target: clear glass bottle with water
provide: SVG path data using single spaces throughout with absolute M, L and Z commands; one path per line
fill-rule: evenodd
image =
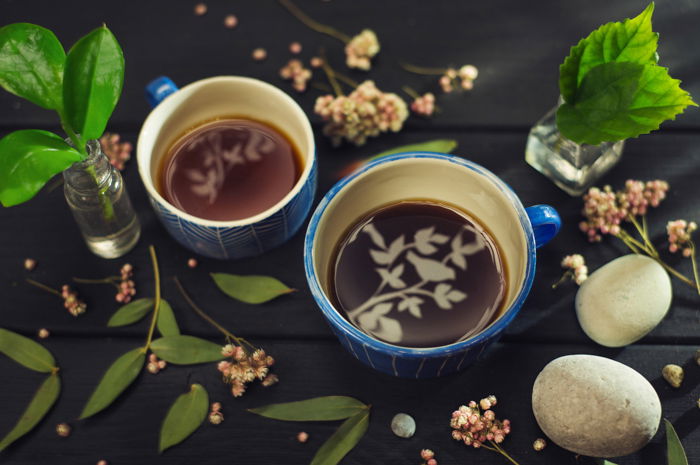
M 68 204 L 86 242 L 89 249 L 98 256 L 105 258 L 116 258 L 122 256 L 134 247 L 140 236 L 141 227 L 131 203 L 121 175 L 110 163 L 97 140 L 92 140 L 87 143 L 88 158 L 71 166 L 63 172 L 64 180 L 64 193 Z
M 551 110 L 539 121 L 532 128 L 528 137 L 526 149 L 526 162 L 546 176 L 562 189 L 571 195 L 577 196 L 582 194 L 619 161 L 624 147 L 624 141 L 602 143 L 594 146 L 585 144 L 579 144 L 563 136 L 559 131 L 556 124 L 556 113 L 558 106 Z

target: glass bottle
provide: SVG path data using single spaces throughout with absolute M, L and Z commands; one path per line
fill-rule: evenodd
M 134 247 L 140 236 L 140 224 L 132 206 L 121 175 L 110 163 L 97 140 L 90 140 L 87 144 L 88 157 L 84 161 L 75 163 L 63 172 L 64 180 L 64 195 L 89 249 L 98 256 L 105 258 L 116 258 L 122 256 Z
M 552 109 L 539 121 L 532 128 L 528 136 L 525 160 L 532 166 L 551 180 L 562 189 L 573 196 L 581 195 L 618 162 L 622 154 L 624 141 L 602 143 L 596 146 L 576 143 L 562 135 L 556 127 L 556 116 L 557 106 Z

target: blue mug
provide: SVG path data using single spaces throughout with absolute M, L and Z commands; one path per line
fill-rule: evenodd
M 260 254 L 285 242 L 297 232 L 310 212 L 316 191 L 317 167 L 313 131 L 305 114 L 292 98 L 278 88 L 256 79 L 231 76 L 219 76 L 198 81 L 178 89 L 170 79 L 162 76 L 148 84 L 145 95 L 154 108 L 145 120 L 138 138 L 137 153 L 139 172 L 157 216 L 171 236 L 182 245 L 196 253 L 216 259 L 236 259 Z M 252 217 L 233 221 L 212 221 L 190 215 L 167 202 L 154 186 L 154 179 L 163 156 L 175 139 L 190 129 L 216 117 L 233 117 L 249 118 L 267 123 L 284 131 L 298 149 L 303 159 L 303 169 L 299 179 L 289 193 L 275 205 Z
M 305 272 L 312 295 L 342 345 L 358 360 L 376 370 L 395 376 L 411 378 L 437 377 L 461 370 L 481 357 L 488 346 L 499 338 L 503 331 L 515 317 L 527 297 L 535 274 L 536 249 L 555 237 L 562 223 L 557 213 L 551 206 L 541 205 L 524 208 L 516 194 L 501 179 L 481 166 L 456 156 L 425 152 L 416 152 L 386 156 L 371 162 L 337 183 L 323 198 L 311 218 L 305 238 L 304 251 Z M 418 348 L 403 347 L 382 341 L 363 332 L 350 322 L 335 308 L 329 296 L 329 275 L 336 246 L 355 222 L 372 210 L 407 199 L 427 199 L 454 205 L 471 213 L 491 232 L 499 245 L 508 270 L 505 303 L 500 313 L 492 323 L 481 332 L 464 340 L 440 347 Z

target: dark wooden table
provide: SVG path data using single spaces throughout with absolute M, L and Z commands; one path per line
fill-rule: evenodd
M 610 241 L 590 246 L 577 228 L 581 200 L 569 197 L 523 162 L 528 128 L 557 101 L 558 66 L 572 44 L 601 23 L 638 14 L 645 2 L 592 0 L 546 1 L 493 0 L 478 2 L 400 0 L 384 1 L 305 1 L 301 4 L 310 15 L 351 35 L 368 26 L 378 32 L 383 48 L 370 75 L 382 89 L 398 91 L 401 85 L 437 93 L 436 79 L 407 74 L 398 67 L 398 59 L 428 66 L 475 64 L 481 72 L 473 92 L 438 96 L 441 113 L 429 121 L 411 117 L 402 132 L 373 140 L 363 147 L 332 148 L 320 132 L 321 122 L 311 112 L 318 90 L 298 96 L 277 74 L 289 58 L 288 43 L 299 40 L 306 60 L 324 46 L 337 67 L 342 67 L 342 43 L 308 30 L 273 1 L 210 2 L 206 16 L 193 15 L 194 1 L 121 2 L 0 0 L 0 22 L 28 21 L 52 28 L 66 45 L 105 21 L 114 32 L 125 50 L 127 66 L 123 97 L 108 128 L 133 142 L 149 109 L 142 95 L 145 83 L 164 73 L 182 85 L 212 75 L 246 75 L 266 80 L 290 92 L 310 115 L 317 137 L 320 170 L 319 197 L 337 180 L 333 173 L 350 162 L 394 146 L 445 136 L 459 140 L 458 153 L 496 172 L 517 191 L 525 204 L 550 203 L 559 210 L 565 223 L 560 235 L 539 253 L 537 275 L 529 300 L 500 342 L 478 364 L 457 375 L 422 381 L 396 379 L 374 372 L 352 359 L 332 336 L 307 289 L 302 268 L 302 231 L 284 246 L 262 256 L 230 263 L 200 258 L 196 270 L 185 265 L 192 254 L 175 243 L 154 218 L 133 160 L 123 173 L 144 229 L 140 244 L 124 258 L 114 261 L 100 259 L 87 252 L 60 190 L 42 193 L 28 204 L 0 211 L 0 326 L 33 337 L 41 326 L 52 332 L 44 342 L 60 363 L 64 388 L 58 403 L 37 429 L 0 455 L 0 462 L 11 464 L 93 464 L 103 457 L 113 464 L 305 464 L 337 424 L 299 424 L 270 421 L 245 412 L 247 407 L 324 395 L 349 394 L 373 405 L 369 432 L 343 464 L 420 463 L 419 449 L 434 448 L 441 464 L 475 463 L 504 464 L 504 459 L 487 451 L 470 450 L 450 439 L 449 414 L 459 404 L 492 393 L 500 398 L 498 413 L 511 419 L 515 428 L 504 445 L 523 465 L 593 463 L 552 445 L 539 454 L 532 450 L 532 441 L 541 435 L 530 409 L 531 384 L 542 367 L 556 356 L 578 353 L 603 355 L 630 365 L 650 380 L 662 399 L 663 415 L 674 423 L 692 463 L 700 463 L 699 370 L 691 356 L 700 345 L 700 297 L 675 281 L 673 307 L 663 323 L 640 342 L 622 349 L 606 349 L 590 341 L 579 328 L 573 308 L 574 285 L 550 288 L 560 275 L 559 261 L 566 253 L 583 252 L 593 270 L 624 252 L 620 244 Z M 153 284 L 147 251 L 148 244 L 156 245 L 164 278 L 163 290 L 185 332 L 219 342 L 220 337 L 183 303 L 170 277 L 178 276 L 202 307 L 232 330 L 265 347 L 278 361 L 279 385 L 267 390 L 257 386 L 239 400 L 228 394 L 213 364 L 191 367 L 170 367 L 155 376 L 144 373 L 111 408 L 87 421 L 75 420 L 105 368 L 120 354 L 142 343 L 146 324 L 111 330 L 105 324 L 117 307 L 107 286 L 78 286 L 89 305 L 88 313 L 74 320 L 55 298 L 24 283 L 28 276 L 57 287 L 74 276 L 97 277 L 113 274 L 127 261 L 134 265 L 140 295 L 151 296 Z M 654 237 L 661 243 L 667 219 L 699 219 L 700 111 L 693 109 L 655 134 L 628 142 L 622 162 L 602 181 L 619 186 L 628 178 L 669 180 L 670 196 L 649 218 Z M 660 59 L 696 98 L 700 98 L 700 2 L 693 0 L 659 0 L 653 27 L 660 32 Z M 158 430 L 167 408 L 191 381 L 206 384 L 212 400 L 222 401 L 226 419 L 218 428 L 205 423 L 188 441 L 158 456 Z M 233 302 L 216 290 L 207 273 L 217 271 L 274 275 L 301 291 L 258 307 Z M 0 356 L 0 436 L 12 426 L 32 396 L 41 377 Z M 3 92 L 0 96 L 0 135 L 19 128 L 59 129 L 54 115 Z M 615 461 L 620 464 L 665 464 L 665 437 L 660 432 L 642 452 Z M 395 438 L 388 427 L 392 415 L 404 411 L 417 418 L 418 432 L 410 441 Z M 671 389 L 659 375 L 667 362 L 686 366 L 686 379 L 681 389 Z M 69 439 L 58 438 L 53 428 L 64 420 L 75 428 Z M 249 57 L 254 47 L 266 47 L 270 56 L 260 64 Z M 222 26 L 225 14 L 236 13 L 240 23 L 233 31 Z M 30 275 L 22 267 L 24 257 L 34 257 L 40 264 Z M 310 432 L 310 442 L 302 445 L 293 439 L 301 429 Z M 364 80 L 365 73 L 351 72 L 353 79 Z M 688 273 L 688 262 L 676 261 Z

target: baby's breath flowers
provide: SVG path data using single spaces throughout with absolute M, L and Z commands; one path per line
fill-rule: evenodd
M 222 423 L 224 419 L 223 413 L 221 411 L 221 405 L 218 401 L 211 404 L 210 411 L 208 415 L 208 419 L 210 423 L 214 425 L 218 425 Z
M 423 460 L 424 461 L 422 465 L 438 465 L 438 463 L 436 459 L 435 458 L 435 453 L 430 449 L 422 449 L 420 453 L 420 455 Z
M 294 41 L 289 44 L 289 50 L 291 54 L 298 55 L 302 50 L 302 45 L 299 41 Z
M 136 294 L 135 282 L 131 279 L 133 276 L 133 266 L 127 262 L 120 269 L 119 276 L 109 276 L 105 278 L 90 279 L 82 278 L 72 278 L 75 282 L 87 284 L 111 284 L 117 289 L 117 293 L 115 296 L 115 300 L 120 303 L 129 303 Z
M 405 70 L 416 74 L 427 75 L 439 75 L 438 83 L 443 93 L 450 93 L 457 89 L 461 89 L 467 91 L 472 90 L 474 86 L 474 82 L 478 76 L 478 70 L 475 66 L 470 64 L 464 65 L 457 69 L 452 67 L 444 68 L 434 68 L 418 66 L 406 63 L 400 64 Z
M 262 48 L 255 48 L 252 52 L 251 56 L 252 56 L 253 60 L 258 61 L 262 61 L 266 59 L 267 57 L 267 53 L 266 49 Z
M 258 379 L 265 388 L 278 382 L 278 376 L 269 372 L 275 361 L 274 358 L 270 356 L 261 348 L 256 347 L 244 338 L 238 337 L 226 329 L 205 313 L 202 309 L 197 306 L 187 293 L 178 279 L 174 278 L 176 284 L 184 299 L 197 314 L 221 332 L 226 337 L 227 343 L 221 348 L 221 354 L 228 359 L 217 363 L 217 370 L 221 373 L 224 383 L 228 385 L 233 397 L 240 397 L 245 393 L 247 385 Z
M 63 285 L 60 291 L 52 288 L 51 287 L 37 281 L 30 279 L 25 279 L 28 283 L 45 291 L 55 295 L 63 299 L 64 307 L 72 316 L 76 317 L 86 312 L 87 306 L 83 301 L 78 298 L 77 292 L 71 289 L 69 285 Z
M 692 242 L 691 235 L 697 229 L 697 225 L 694 221 L 688 222 L 682 219 L 680 219 L 673 221 L 669 221 L 666 226 L 668 236 L 669 250 L 672 254 L 680 251 L 684 257 L 690 257 L 694 252 L 694 243 Z
M 533 443 L 533 449 L 538 452 L 543 450 L 546 446 L 546 441 L 542 438 L 537 438 Z
M 30 258 L 26 258 L 24 261 L 24 266 L 25 270 L 29 271 L 33 271 L 37 265 L 37 261 L 34 259 Z
M 45 339 L 49 337 L 50 336 L 50 332 L 45 328 L 40 328 L 37 334 L 38 338 L 43 339 Z
M 561 267 L 566 270 L 559 281 L 551 286 L 552 288 L 556 288 L 563 282 L 568 279 L 572 279 L 577 285 L 581 285 L 588 277 L 588 269 L 585 263 L 585 260 L 583 256 L 579 254 L 572 254 L 564 257 L 561 262 Z
M 225 27 L 231 29 L 235 28 L 238 24 L 238 19 L 235 15 L 231 14 L 228 14 L 224 19 L 224 23 Z
M 299 443 L 305 443 L 308 441 L 309 437 L 308 433 L 303 431 L 302 431 L 297 434 L 296 438 Z
M 160 360 L 154 353 L 150 353 L 148 360 L 148 364 L 146 366 L 147 371 L 152 374 L 156 374 L 167 367 L 167 362 L 164 360 Z
M 188 267 L 193 269 L 197 267 L 198 265 L 198 263 L 196 259 L 194 258 L 189 258 L 187 262 L 187 265 Z
M 379 52 L 381 47 L 376 34 L 373 30 L 365 28 L 358 34 L 353 37 L 348 36 L 332 27 L 322 24 L 312 19 L 290 0 L 279 0 L 279 3 L 283 6 L 293 15 L 306 26 L 315 31 L 335 38 L 345 43 L 346 63 L 348 67 L 366 71 L 371 69 L 371 61 Z
M 194 8 L 194 14 L 197 16 L 201 16 L 207 13 L 207 5 L 204 3 L 197 3 Z
M 511 431 L 511 423 L 508 419 L 498 420 L 492 408 L 497 404 L 497 399 L 494 394 L 482 399 L 478 402 L 470 401 L 467 405 L 463 405 L 453 412 L 450 422 L 452 429 L 452 438 L 476 449 L 482 448 L 499 453 L 516 465 L 518 464 L 500 445 Z
M 120 142 L 120 134 L 105 132 L 103 136 L 99 140 L 103 151 L 113 166 L 121 172 L 125 167 L 126 162 L 130 160 L 133 147 L 130 142 Z
M 297 59 L 291 59 L 285 66 L 281 68 L 279 74 L 285 80 L 292 80 L 292 87 L 299 93 L 306 91 L 307 83 L 312 78 L 312 71 L 309 69 L 304 67 L 302 62 Z
M 69 436 L 71 432 L 71 426 L 64 422 L 63 423 L 59 423 L 56 427 L 56 431 L 57 435 L 64 438 Z

